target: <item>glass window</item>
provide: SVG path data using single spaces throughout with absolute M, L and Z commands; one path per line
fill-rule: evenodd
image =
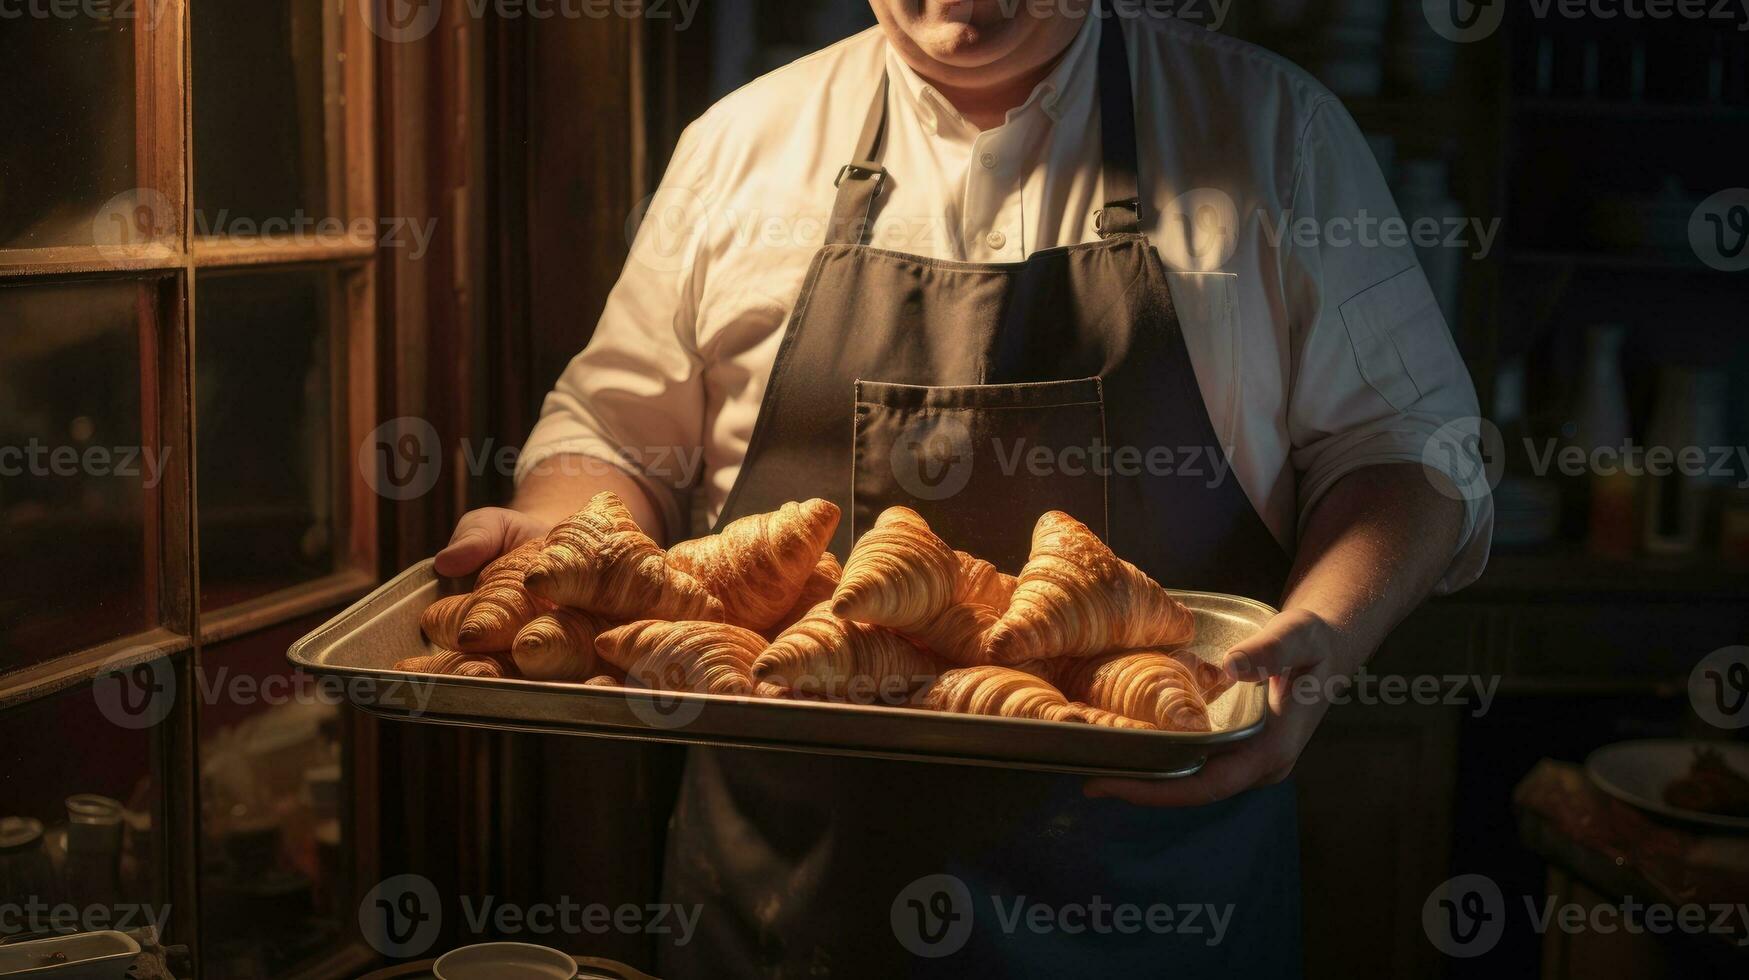
M 208 611 L 329 574 L 335 569 L 334 444 L 332 424 L 340 414 L 330 404 L 336 392 L 331 331 L 335 274 L 323 268 L 199 274 L 196 285 L 197 497 L 202 605 Z
M 45 931 L 135 928 L 168 922 L 167 889 L 161 842 L 153 827 L 161 810 L 160 785 L 153 765 L 153 728 L 139 724 L 134 715 L 119 714 L 109 685 L 134 682 L 119 674 L 0 713 L 0 937 Z M 173 668 L 161 659 L 143 668 L 146 676 Z
M 322 0 L 206 0 L 191 7 L 195 219 L 191 230 L 196 234 L 226 236 L 255 234 L 266 220 L 313 220 L 331 216 L 328 206 L 325 75 L 331 68 Z
M 135 633 L 150 626 L 155 605 L 148 575 L 147 494 L 159 485 L 172 461 L 162 448 L 142 445 L 142 402 L 138 307 L 150 300 L 152 289 L 131 280 L 0 287 L 0 671 Z
M 69 16 L 14 16 L 0 18 L 0 91 L 6 95 L 4 139 L 0 139 L 0 248 L 27 248 L 94 244 L 106 202 L 136 187 L 134 34 L 131 20 L 88 16 L 78 4 L 44 9 L 60 9 Z M 108 245 L 119 241 L 108 231 L 101 240 Z
M 342 927 L 357 920 L 350 886 L 349 821 L 342 817 L 344 772 L 338 704 L 308 676 L 292 672 L 283 655 L 290 643 L 322 622 L 325 612 L 239 639 L 207 647 L 203 652 L 201 719 L 203 868 L 201 878 L 204 955 L 208 980 L 283 976 L 332 953 L 341 943 Z

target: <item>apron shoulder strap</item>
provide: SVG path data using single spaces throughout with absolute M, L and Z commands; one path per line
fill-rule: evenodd
M 1095 216 L 1095 227 L 1101 237 L 1139 232 L 1141 227 L 1138 187 L 1135 116 L 1128 56 L 1122 28 L 1123 17 L 1109 15 L 1102 27 L 1099 50 L 1098 66 L 1104 205 Z
M 888 173 L 878 162 L 884 137 L 887 117 L 886 107 L 889 84 L 887 74 L 883 71 L 858 140 L 855 159 L 840 170 L 835 181 L 837 189 L 831 220 L 826 236 L 826 244 L 860 244 L 866 235 L 874 202 L 885 182 Z

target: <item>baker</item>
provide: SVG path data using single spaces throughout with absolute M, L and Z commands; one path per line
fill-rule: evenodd
M 1182 22 L 1092 11 L 1084 4 L 871 0 L 880 25 L 775 71 L 724 98 L 685 131 L 592 338 L 551 391 L 519 463 L 513 504 L 466 514 L 437 566 L 461 576 L 611 489 L 657 537 L 687 537 L 691 499 L 717 524 L 817 495 L 843 507 L 838 553 L 888 504 L 915 506 L 948 541 L 1016 571 L 1041 510 L 1069 510 L 1165 586 L 1248 595 L 1282 609 L 1261 633 L 1225 655 L 1229 674 L 1269 683 L 1269 719 L 1261 735 L 1212 757 L 1198 776 L 1158 783 L 750 751 L 691 750 L 668 844 L 665 900 L 704 906 L 694 941 L 662 951 L 663 976 L 1132 975 L 1292 976 L 1300 967 L 1297 829 L 1290 774 L 1327 704 L 1290 695 L 1290 678 L 1353 673 L 1423 597 L 1473 581 L 1486 561 L 1492 510 L 1474 471 L 1475 392 L 1412 249 L 1333 232 L 1398 213 L 1365 140 L 1338 100 L 1300 70 L 1265 51 Z M 1128 928 L 1072 928 L 1073 916 L 1012 917 L 1017 900 L 1027 909 L 1136 909 Z M 1203 930 L 1170 929 L 1157 908 L 1206 910 Z

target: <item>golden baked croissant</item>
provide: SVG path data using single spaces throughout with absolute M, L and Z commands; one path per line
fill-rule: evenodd
M 615 622 L 645 618 L 721 622 L 725 616 L 722 605 L 696 578 L 666 564 L 662 551 L 638 526 L 616 494 L 606 491 L 597 494 L 586 508 L 555 526 L 542 543 L 539 557 L 525 575 L 526 585 L 533 593 L 557 603 L 591 612 Z
M 1164 652 L 1187 669 L 1196 680 L 1199 693 L 1206 703 L 1211 703 L 1232 686 L 1234 681 L 1219 664 L 1202 659 L 1189 650 L 1181 648 Z
M 1058 658 L 1026 664 L 1058 687 L 1066 696 L 1097 709 L 1140 720 L 1166 731 L 1203 732 L 1211 731 L 1210 719 L 1195 676 L 1176 659 L 1161 651 L 1131 651 L 1089 658 Z
M 935 710 L 1000 717 L 1088 723 L 1110 727 L 1144 730 L 1154 727 L 1145 722 L 1068 700 L 1064 693 L 1039 676 L 1009 667 L 986 665 L 951 670 L 944 673 L 919 698 L 922 705 Z
M 461 594 L 440 598 L 425 608 L 421 616 L 421 628 L 425 636 L 436 646 L 451 650 L 460 649 L 459 633 L 462 620 L 473 598 L 471 594 Z
M 776 511 L 746 516 L 729 523 L 720 533 L 682 542 L 667 550 L 667 564 L 698 579 L 722 603 L 729 623 L 756 630 L 769 629 L 791 608 L 839 524 L 840 512 L 836 504 L 817 498 L 800 503 L 788 502 Z
M 621 685 L 621 680 L 605 673 L 589 677 L 581 683 L 585 686 L 608 687 L 616 687 Z
M 1092 655 L 1114 650 L 1172 646 L 1189 641 L 1194 635 L 1194 620 L 1190 611 L 1134 565 L 1118 557 L 1083 524 L 1063 512 L 1042 514 L 1035 528 L 1030 559 L 1023 569 L 1009 607 L 988 636 L 988 652 L 995 663 L 1012 664 L 1040 658 Z
M 955 602 L 980 604 L 991 607 L 999 612 L 1007 609 L 1018 582 L 1016 577 L 1001 572 L 991 563 L 964 552 L 955 551 L 961 567 L 953 597 Z
M 597 654 L 625 672 L 628 678 L 648 688 L 685 692 L 739 695 L 753 694 L 754 685 L 750 670 L 754 660 L 766 646 L 764 638 L 749 630 L 720 622 L 643 620 L 608 630 L 596 638 Z
M 883 512 L 870 530 L 859 539 L 846 559 L 843 575 L 833 599 L 832 611 L 840 618 L 902 630 L 923 625 L 953 601 L 961 566 L 958 554 L 931 531 L 926 521 L 912 509 L 896 505 Z
M 471 655 L 451 650 L 442 650 L 434 654 L 405 658 L 396 662 L 392 669 L 411 672 L 455 676 L 501 678 L 507 676 L 502 663 L 491 657 Z
M 774 639 L 805 616 L 814 607 L 831 599 L 842 576 L 842 567 L 835 555 L 828 551 L 821 554 L 792 607 L 783 614 L 774 625 L 763 631 L 768 639 Z
M 990 664 L 986 643 L 988 633 L 1000 619 L 1000 613 L 992 606 L 974 602 L 957 602 L 946 607 L 925 623 L 906 631 L 906 635 L 943 660 L 962 667 Z
M 904 636 L 885 628 L 841 619 L 833 614 L 830 603 L 821 603 L 764 649 L 753 662 L 754 679 L 806 695 L 868 703 L 901 703 L 909 693 L 929 682 L 938 671 L 933 661 Z
M 510 649 L 518 631 L 532 619 L 551 608 L 551 603 L 531 593 L 525 585 L 524 575 L 536 560 L 541 550 L 541 542 L 531 540 L 497 558 L 482 569 L 456 634 L 460 650 L 470 652 L 504 651 Z
M 595 638 L 607 625 L 588 613 L 556 606 L 550 611 L 534 618 L 516 634 L 510 654 L 524 678 L 543 681 L 580 681 L 596 673 Z

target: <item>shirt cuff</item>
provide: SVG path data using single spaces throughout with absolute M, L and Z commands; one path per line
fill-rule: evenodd
M 636 467 L 617 449 L 597 436 L 574 435 L 525 447 L 519 456 L 514 471 L 514 481 L 519 486 L 533 468 L 552 457 L 562 455 L 579 455 L 610 464 L 638 484 L 663 517 L 667 534 L 671 540 L 680 541 L 687 535 L 688 525 L 683 522 L 676 489 L 656 479 Z
M 1353 471 L 1372 466 L 1406 463 L 1421 465 L 1439 493 L 1465 504 L 1464 526 L 1445 572 L 1433 589 L 1435 595 L 1450 594 L 1476 581 L 1485 569 L 1490 549 L 1494 519 L 1492 498 L 1485 485 L 1478 487 L 1456 470 L 1482 465 L 1480 458 L 1458 460 L 1445 453 L 1428 453 L 1426 449 L 1445 421 L 1430 417 L 1400 416 L 1378 426 L 1368 426 L 1324 440 L 1318 446 L 1313 463 L 1303 468 L 1299 484 L 1299 527 L 1304 527 L 1315 507 L 1336 483 Z

